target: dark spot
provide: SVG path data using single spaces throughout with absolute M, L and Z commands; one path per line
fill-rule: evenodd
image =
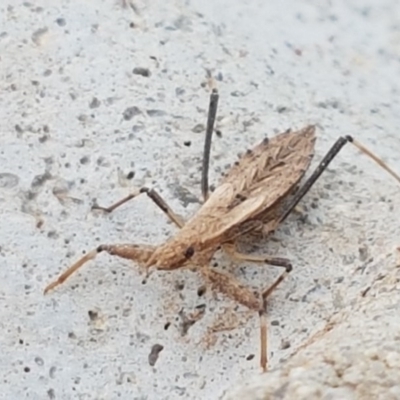
M 164 328 L 164 330 L 168 330 L 169 326 L 170 328 L 171 323 L 170 322 L 166 322 L 168 323 L 165 323 Z
M 98 108 L 100 106 L 101 102 L 95 97 L 94 96 L 89 104 L 89 106 L 91 109 Z
M 151 73 L 149 69 L 147 68 L 139 67 L 135 67 L 132 72 L 134 73 L 132 74 L 140 75 L 144 77 L 150 77 L 151 75 Z
M 283 113 L 287 111 L 288 109 L 287 107 L 283 106 L 278 106 L 277 108 L 277 112 L 279 113 Z
M 54 389 L 50 388 L 47 392 L 48 396 L 50 400 L 54 400 L 55 398 L 55 393 Z
M 38 366 L 42 366 L 44 365 L 44 361 L 41 357 L 37 356 L 34 360 L 35 362 Z
M 141 112 L 139 108 L 135 106 L 130 107 L 126 108 L 124 112 L 123 111 L 123 116 L 124 120 L 130 120 L 134 117 L 140 114 Z
M 165 111 L 156 109 L 148 109 L 150 110 L 146 110 L 147 115 L 151 117 L 161 117 L 167 115 L 167 113 Z
M 254 360 L 255 355 L 253 354 L 251 354 L 247 356 L 246 359 L 248 361 L 252 360 L 253 358 Z
M 16 132 L 20 134 L 23 133 L 23 130 L 20 125 L 16 124 L 14 128 L 16 131 Z
M 134 171 L 130 171 L 127 175 L 126 178 L 129 180 L 133 179 L 135 175 L 135 172 Z
M 179 325 L 179 329 L 182 337 L 186 335 L 191 327 L 204 316 L 206 308 L 205 304 L 201 304 L 201 305 L 196 306 L 194 312 L 187 314 L 183 309 L 179 312 L 179 316 L 181 319 L 181 321 Z
M 30 372 L 30 368 L 28 367 L 24 367 L 24 372 L 29 373 Z
M 266 145 L 269 143 L 269 138 L 267 137 L 265 137 L 262 142 L 265 146 Z
M 185 89 L 179 87 L 175 89 L 175 92 L 176 96 L 180 96 L 185 94 Z
M 97 320 L 98 318 L 99 317 L 97 312 L 95 311 L 89 310 L 88 313 L 90 320 L 93 321 Z
M 246 152 L 246 155 L 249 155 L 247 156 L 252 155 L 253 151 L 250 149 L 249 148 Z
M 200 297 L 204 295 L 206 292 L 206 286 L 203 286 L 199 287 L 197 291 L 197 295 Z
M 50 378 L 54 379 L 55 378 L 55 374 L 57 370 L 58 369 L 54 366 L 52 366 L 51 368 L 50 366 L 49 373 Z
M 159 344 L 154 344 L 156 345 L 153 345 L 150 353 L 148 357 L 149 364 L 150 366 L 154 366 L 156 363 L 158 359 L 159 354 L 163 349 L 164 348 L 163 346 Z
M 247 198 L 247 197 L 239 193 L 237 195 L 236 193 L 236 197 L 235 195 L 236 199 L 237 199 L 241 201 L 245 201 Z
M 195 133 L 203 133 L 201 132 L 205 131 L 205 125 L 200 123 L 196 125 L 192 128 L 192 132 Z
M 184 282 L 182 281 L 177 281 L 175 284 L 175 289 L 179 291 L 183 290 L 184 288 Z
M 191 141 L 185 141 L 184 144 L 185 146 L 190 147 L 191 145 Z
M 216 135 L 218 138 L 222 138 L 222 132 L 219 130 L 215 130 Z
M 63 18 L 57 18 L 56 21 L 57 24 L 62 27 L 66 25 L 66 20 Z
M 89 162 L 89 158 L 88 156 L 84 156 L 80 159 L 80 163 L 83 165 L 90 163 Z
M 16 175 L 9 173 L 0 173 L 0 188 L 10 189 L 18 185 L 19 181 L 19 177 Z
M 193 247 L 191 246 L 189 246 L 185 251 L 184 255 L 186 259 L 190 259 L 194 254 L 195 251 Z

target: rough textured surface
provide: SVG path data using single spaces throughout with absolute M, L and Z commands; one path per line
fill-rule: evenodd
M 317 161 L 340 134 L 351 134 L 378 153 L 399 172 L 400 127 L 398 63 L 399 49 L 398 1 L 298 2 L 233 1 L 152 2 L 109 1 L 84 2 L 73 0 L 23 2 L 4 0 L 0 6 L 1 129 L 0 164 L 0 329 L 0 398 L 17 399 L 133 399 L 220 398 L 226 390 L 241 381 L 258 375 L 258 317 L 226 299 L 196 290 L 202 285 L 201 278 L 189 271 L 154 273 L 144 285 L 142 273 L 131 263 L 105 256 L 97 259 L 55 292 L 43 297 L 43 287 L 82 253 L 101 243 L 128 242 L 160 243 L 176 231 L 146 198 L 140 198 L 109 216 L 90 211 L 94 200 L 107 205 L 142 184 L 156 187 L 176 211 L 186 217 L 198 208 L 203 132 L 209 91 L 207 69 L 215 80 L 221 95 L 218 124 L 223 136 L 214 140 L 211 171 L 213 183 L 237 154 L 272 133 L 317 123 Z M 395 249 L 400 240 L 400 189 L 394 180 L 348 145 L 302 203 L 303 214 L 294 214 L 259 251 L 293 259 L 294 271 L 275 293 L 269 304 L 270 368 L 279 370 L 258 378 L 282 395 L 297 392 L 298 398 L 321 392 L 321 398 L 351 398 L 372 388 L 358 381 L 375 374 L 377 396 L 398 398 L 397 305 Z M 234 270 L 237 276 L 255 287 L 264 287 L 280 271 L 243 264 Z M 289 356 L 332 321 L 335 327 L 285 364 Z M 359 293 L 381 275 L 388 276 L 376 284 L 362 300 Z M 220 266 L 232 269 L 229 259 L 218 259 Z
M 280 369 L 261 376 L 255 376 L 228 393 L 223 399 L 228 400 L 253 399 L 253 400 L 280 399 L 318 400 L 367 399 L 400 399 L 400 356 L 399 343 L 400 322 L 397 316 L 400 310 L 400 303 L 398 293 L 400 289 L 400 259 L 399 264 L 390 271 L 381 271 L 378 280 L 372 284 L 366 297 L 353 302 L 333 317 L 324 329 L 311 337 L 293 358 Z

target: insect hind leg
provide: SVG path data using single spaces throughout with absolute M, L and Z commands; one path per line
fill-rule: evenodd
M 264 373 L 267 369 L 268 360 L 267 355 L 267 326 L 266 319 L 265 302 L 263 298 L 256 294 L 254 292 L 251 288 L 244 285 L 228 274 L 216 271 L 207 266 L 199 269 L 201 273 L 208 283 L 210 283 L 214 290 L 224 294 L 228 297 L 250 309 L 258 312 L 260 316 L 260 331 L 261 345 L 260 364 Z
M 362 152 L 368 156 L 391 175 L 400 183 L 400 176 L 393 171 L 387 164 L 364 146 L 350 136 L 339 137 L 339 138 L 334 144 L 311 175 L 296 193 L 289 204 L 286 209 L 279 218 L 277 225 L 285 220 L 297 205 L 308 192 L 328 166 L 340 151 L 347 143 L 351 143 L 355 146 Z

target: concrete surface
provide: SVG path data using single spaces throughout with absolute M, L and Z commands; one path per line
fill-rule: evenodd
M 304 366 L 293 379 L 302 379 L 303 390 L 321 390 L 321 398 L 360 398 L 343 377 L 328 381 L 334 372 L 322 362 L 323 352 L 352 366 L 355 381 L 370 368 L 364 365 L 378 356 L 380 377 L 390 373 L 389 384 L 379 384 L 377 398 L 398 398 L 398 344 L 397 324 L 399 297 L 396 280 L 387 283 L 389 295 L 379 296 L 380 281 L 361 299 L 360 292 L 381 276 L 395 276 L 395 248 L 400 244 L 400 188 L 393 179 L 348 145 L 302 203 L 303 213 L 292 215 L 270 241 L 259 246 L 261 251 L 291 258 L 296 268 L 268 303 L 270 367 L 277 370 L 259 378 L 258 357 L 258 317 L 221 296 L 196 295 L 202 281 L 192 272 L 154 273 L 145 285 L 140 270 L 132 263 L 104 256 L 89 264 L 57 290 L 44 297 L 41 290 L 82 253 L 102 243 L 132 242 L 159 244 L 176 231 L 146 198 L 140 198 L 109 216 L 90 211 L 94 200 L 107 205 L 142 184 L 156 187 L 178 213 L 189 217 L 198 207 L 202 137 L 198 124 L 204 124 L 209 92 L 206 69 L 210 71 L 220 91 L 219 127 L 223 135 L 213 143 L 211 178 L 214 184 L 227 164 L 234 162 L 237 154 L 269 134 L 314 123 L 318 124 L 317 161 L 340 134 L 352 134 L 400 172 L 399 51 L 399 1 L 295 2 L 233 1 L 151 2 L 62 0 L 26 2 L 5 0 L 0 3 L 1 136 L 0 159 L 0 299 L 0 398 L 5 399 L 216 399 L 241 382 L 260 378 L 265 386 L 277 388 L 284 381 L 292 391 L 292 366 Z M 234 270 L 239 278 L 257 287 L 264 287 L 279 271 L 244 264 Z M 185 332 L 187 315 L 205 311 L 204 316 Z M 315 340 L 285 365 L 286 360 L 313 336 Z M 154 345 L 164 346 L 157 359 L 149 355 Z M 338 325 L 325 335 L 318 335 L 330 321 Z M 218 263 L 229 268 L 229 259 L 221 258 Z M 386 324 L 374 323 L 381 314 Z M 232 328 L 212 334 L 211 329 Z M 136 175 L 130 180 L 125 178 L 131 171 Z M 334 346 L 343 338 L 343 346 Z

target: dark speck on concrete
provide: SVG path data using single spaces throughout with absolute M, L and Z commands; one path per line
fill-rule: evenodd
M 132 119 L 134 117 L 140 114 L 141 112 L 139 108 L 135 106 L 133 106 L 125 109 L 125 110 L 123 113 L 123 118 L 128 121 Z
M 89 106 L 91 109 L 98 108 L 100 106 L 101 102 L 95 97 L 94 96 L 89 105 Z
M 167 113 L 164 111 L 163 110 L 151 109 L 146 111 L 148 115 L 148 116 L 153 117 L 158 117 L 165 116 Z
M 132 72 L 134 73 L 132 74 L 140 75 L 144 77 L 150 77 L 151 75 L 151 73 L 149 69 L 147 68 L 139 67 L 135 67 Z
M 62 27 L 66 25 L 66 20 L 63 18 L 57 18 L 56 21 L 57 25 L 61 26 Z
M 159 344 L 154 344 L 156 345 L 153 345 L 150 353 L 148 357 L 149 364 L 150 366 L 154 366 L 158 360 L 159 354 L 164 348 L 163 346 Z

